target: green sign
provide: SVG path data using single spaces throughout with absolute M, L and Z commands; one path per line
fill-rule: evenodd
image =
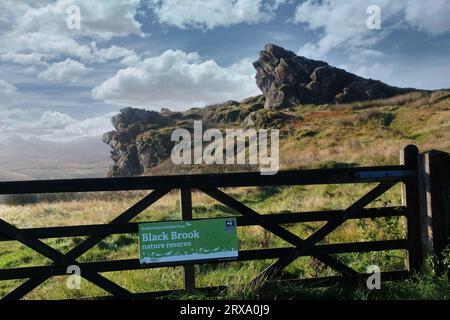
M 155 223 L 145 223 L 139 224 L 139 238 L 140 260 L 141 264 L 194 260 L 224 258 L 232 258 L 238 256 L 238 245 L 236 229 L 236 218 L 225 218 L 223 219 L 210 219 L 191 221 L 159 222 Z

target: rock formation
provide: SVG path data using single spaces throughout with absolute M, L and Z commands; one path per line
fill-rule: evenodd
M 182 127 L 192 131 L 194 120 L 201 120 L 204 128 L 212 127 L 217 128 L 227 123 L 242 122 L 253 112 L 263 109 L 264 100 L 260 96 L 246 99 L 241 102 L 232 101 L 203 108 L 193 108 L 183 112 L 173 112 L 165 108 L 160 112 L 131 108 L 123 108 L 119 114 L 111 118 L 115 131 L 108 132 L 103 135 L 103 142 L 111 146 L 111 157 L 114 162 L 108 176 L 126 176 L 141 175 L 147 170 L 159 164 L 169 157 L 175 142 L 171 141 L 171 134 L 177 128 Z
M 298 56 L 294 53 L 269 43 L 260 53 L 259 60 L 253 63 L 257 71 L 256 83 L 265 96 L 265 109 L 279 109 L 304 104 L 344 103 L 358 101 L 363 101 L 386 98 L 411 91 L 390 86 L 375 80 L 362 78 L 346 71 L 329 65 L 325 62 L 313 60 Z
M 210 127 L 219 128 L 234 126 L 259 128 L 266 127 L 279 128 L 293 117 L 277 109 L 281 109 L 306 104 L 318 104 L 360 101 L 389 97 L 407 92 L 412 90 L 392 87 L 378 81 L 363 78 L 331 66 L 324 62 L 313 60 L 298 56 L 294 53 L 277 46 L 269 44 L 261 51 L 259 60 L 253 63 L 257 71 L 256 82 L 264 95 L 249 98 L 240 102 L 232 101 L 200 108 L 193 108 L 183 112 L 173 112 L 164 107 L 160 112 L 129 108 L 122 109 L 112 120 L 115 130 L 104 135 L 102 140 L 112 148 L 111 154 L 114 164 L 109 174 L 113 176 L 126 176 L 139 175 L 156 166 L 169 157 L 175 142 L 171 142 L 171 134 L 175 128 L 182 127 L 192 130 L 194 120 L 202 120 L 204 128 Z
M 116 176 L 129 176 L 142 174 L 145 168 L 153 166 L 157 164 L 159 159 L 163 157 L 167 157 L 167 150 L 170 150 L 170 134 L 167 136 L 162 135 L 158 129 L 168 125 L 170 119 L 155 111 L 149 111 L 132 108 L 125 108 L 120 111 L 120 113 L 112 118 L 112 124 L 116 130 L 103 134 L 103 141 L 112 147 L 111 155 L 114 164 L 109 175 Z

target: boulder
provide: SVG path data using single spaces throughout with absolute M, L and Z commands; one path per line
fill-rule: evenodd
M 281 109 L 303 104 L 316 104 L 363 101 L 390 97 L 412 91 L 411 89 L 402 89 L 390 86 L 379 81 L 363 78 L 338 68 L 331 66 L 325 62 L 306 58 L 272 44 L 268 44 L 260 53 L 259 59 L 253 63 L 256 70 L 256 83 L 265 98 L 264 108 L 269 109 Z
M 129 176 L 140 175 L 147 169 L 159 163 L 163 158 L 167 157 L 167 150 L 172 150 L 169 144 L 170 140 L 170 136 L 164 128 L 171 123 L 171 113 L 166 112 L 165 116 L 155 111 L 150 111 L 132 108 L 123 108 L 120 113 L 111 119 L 113 125 L 116 130 L 104 134 L 102 140 L 112 148 L 111 155 L 114 164 L 109 173 L 110 176 Z

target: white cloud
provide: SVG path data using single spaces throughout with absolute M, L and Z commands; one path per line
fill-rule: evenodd
M 378 50 L 359 48 L 357 49 L 349 48 L 349 61 L 353 64 L 373 64 L 386 56 L 384 53 Z
M 44 71 L 39 74 L 38 77 L 43 80 L 54 81 L 65 81 L 76 82 L 85 76 L 88 70 L 83 64 L 76 61 L 70 59 L 66 59 L 65 61 L 54 63 L 51 65 Z
M 367 78 L 377 79 L 388 79 L 392 78 L 395 68 L 394 64 L 376 63 L 360 66 L 350 66 L 348 70 L 355 73 L 360 76 Z
M 132 55 L 127 56 L 123 58 L 120 62 L 122 64 L 130 66 L 137 64 L 141 59 L 141 57 L 140 56 L 136 54 L 132 54 Z
M 274 11 L 278 6 L 287 1 L 283 0 L 272 0 L 268 1 L 258 0 L 193 0 L 189 1 L 183 0 L 149 0 L 149 5 L 153 10 L 159 22 L 181 28 L 189 28 L 187 27 L 212 29 L 218 27 L 227 27 L 236 24 L 242 23 L 253 24 L 268 21 L 273 17 Z
M 449 32 L 450 30 L 450 2 L 447 0 L 435 0 L 431 1 L 413 0 L 409 0 L 405 2 L 405 21 L 418 29 L 433 35 L 437 35 Z
M 53 111 L 44 111 L 33 127 L 34 130 L 38 132 L 42 132 L 44 136 L 53 137 L 52 139 L 60 137 L 69 137 L 92 136 L 99 136 L 112 129 L 111 118 L 115 113 L 110 113 L 97 117 L 80 120 L 75 119 L 64 113 Z
M 108 131 L 112 130 L 112 126 L 110 120 L 114 113 L 108 113 L 100 116 L 79 120 L 72 117 L 67 114 L 56 111 L 41 111 L 34 109 L 25 110 L 13 107 L 9 108 L 0 105 L 0 111 L 3 117 L 0 117 L 0 130 L 4 137 L 15 135 L 19 135 L 27 138 L 37 136 L 43 139 L 50 140 L 68 140 L 84 136 L 99 136 Z
M 2 0 L 0 3 L 0 34 L 9 30 L 16 24 L 18 18 L 31 8 L 28 4 L 23 1 L 11 0 Z
M 15 92 L 16 91 L 16 87 L 8 82 L 0 78 L 0 95 L 9 95 Z
M 56 2 L 52 2 L 35 7 L 30 7 L 22 17 L 18 21 L 15 30 L 21 33 L 37 32 L 48 34 L 63 34 L 77 36 L 84 36 L 103 39 L 110 39 L 116 36 L 127 36 L 131 34 L 142 35 L 141 29 L 141 25 L 135 18 L 141 0 L 118 0 L 98 1 L 94 2 L 90 0 L 57 0 Z M 81 20 L 81 27 L 79 30 L 67 28 L 66 21 L 69 16 L 66 11 L 71 5 L 75 5 L 80 8 Z
M 295 13 L 294 22 L 299 23 L 305 23 L 309 29 L 321 32 L 320 39 L 317 44 L 309 43 L 305 44 L 299 51 L 300 54 L 310 57 L 323 59 L 326 54 L 332 49 L 340 47 L 352 48 L 359 47 L 367 47 L 373 45 L 384 37 L 386 33 L 382 31 L 368 29 L 366 23 L 368 16 L 366 12 L 367 7 L 372 3 L 368 0 L 352 0 L 343 2 L 336 0 L 328 0 L 321 2 L 313 0 L 307 0 L 298 6 Z M 383 6 L 386 10 L 382 10 L 382 20 L 389 5 L 387 1 L 381 1 L 376 4 L 387 3 Z
M 12 52 L 0 53 L 0 61 L 9 62 L 19 64 L 26 66 L 47 66 L 49 61 L 60 55 L 73 57 L 88 62 L 104 63 L 108 61 L 118 59 L 133 60 L 138 55 L 132 50 L 114 45 L 108 48 L 104 48 L 98 49 L 95 42 L 90 45 L 81 45 L 74 40 L 63 36 L 48 36 L 38 33 L 31 33 L 23 35 L 17 39 L 27 48 L 37 52 L 26 53 Z
M 29 53 L 25 54 L 23 53 L 19 53 L 7 52 L 9 53 L 1 54 L 0 56 L 0 60 L 6 62 L 10 62 L 23 65 L 30 66 L 35 66 L 44 65 L 48 64 L 43 60 L 53 57 L 51 55 L 36 53 Z
M 105 62 L 110 60 L 121 59 L 125 59 L 127 58 L 136 56 L 136 53 L 132 50 L 126 49 L 128 48 L 119 47 L 114 45 L 108 48 L 97 49 L 95 43 L 93 44 L 94 50 L 94 54 L 95 58 L 94 58 L 96 62 Z
M 12 51 L 16 50 L 30 50 L 34 52 L 42 54 L 63 55 L 87 60 L 92 59 L 92 49 L 86 45 L 82 45 L 73 39 L 63 35 L 33 32 L 31 33 L 25 33 L 11 39 L 12 47 L 13 45 Z
M 226 68 L 220 66 L 213 60 L 202 60 L 197 53 L 186 53 L 182 51 L 168 50 L 159 56 L 147 58 L 131 66 L 121 70 L 115 75 L 93 89 L 93 97 L 119 105 L 157 107 L 169 107 L 183 109 L 193 106 L 203 106 L 207 104 L 221 102 L 231 99 L 241 99 L 260 93 L 254 82 L 255 71 L 250 60 L 246 59 Z
M 450 2 L 446 0 L 427 1 L 417 0 L 394 1 L 382 0 L 350 0 L 346 1 L 332 0 L 319 1 L 315 0 L 308 0 L 297 6 L 293 21 L 297 23 L 304 23 L 309 29 L 320 32 L 320 39 L 317 44 L 307 43 L 301 48 L 299 53 L 310 57 L 323 58 L 331 49 L 340 48 L 354 50 L 369 49 L 387 36 L 392 31 L 399 28 L 410 27 L 434 35 L 450 32 Z M 374 4 L 378 5 L 381 10 L 381 30 L 368 30 L 366 23 L 369 16 L 366 12 L 367 7 Z
M 1 0 L 0 5 L 0 44 L 0 54 L 7 54 L 4 61 L 28 65 L 43 65 L 56 57 L 63 58 L 69 57 L 79 59 L 85 62 L 105 62 L 110 59 L 120 59 L 130 56 L 126 49 L 114 46 L 108 49 L 97 50 L 84 43 L 93 39 L 99 41 L 108 41 L 115 37 L 123 37 L 133 35 L 144 36 L 141 30 L 141 25 L 136 19 L 141 0 L 114 0 L 93 2 L 89 0 L 24 1 Z M 65 10 L 74 4 L 80 8 L 81 20 L 81 28 L 71 30 L 66 25 L 68 14 Z

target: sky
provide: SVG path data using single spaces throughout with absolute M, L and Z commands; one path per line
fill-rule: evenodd
M 450 0 L 440 0 L 208 0 L 0 0 L 0 131 L 3 138 L 14 135 L 52 140 L 66 140 L 86 136 L 98 136 L 113 129 L 109 119 L 123 107 L 136 107 L 159 111 L 162 107 L 174 110 L 183 110 L 231 100 L 241 100 L 261 93 L 255 84 L 253 63 L 266 43 L 274 43 L 308 58 L 323 60 L 331 64 L 362 76 L 380 80 L 392 85 L 428 89 L 450 88 Z

